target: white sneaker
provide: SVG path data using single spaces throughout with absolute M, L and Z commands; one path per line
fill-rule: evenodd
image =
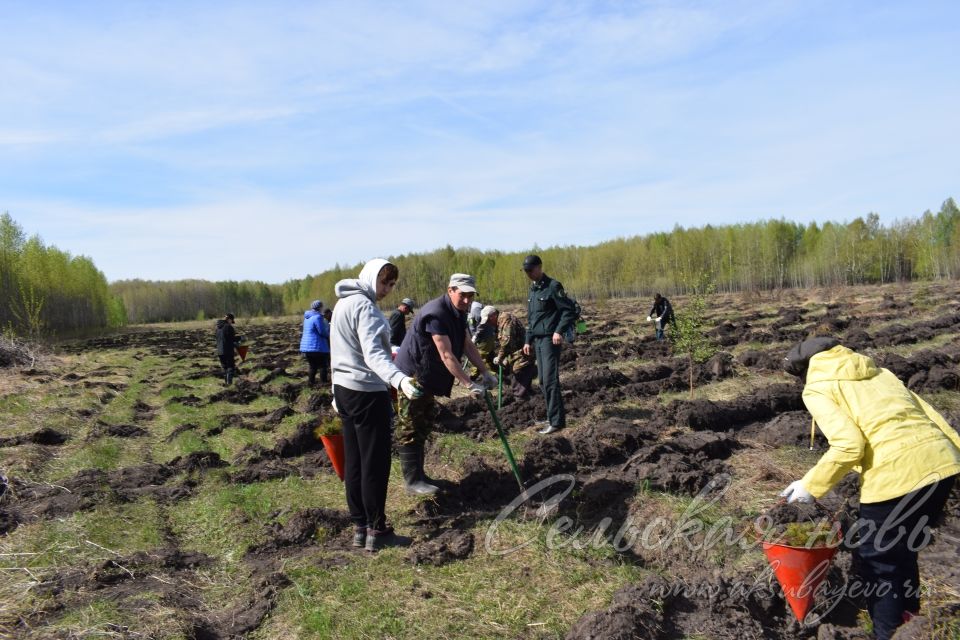
M 562 427 L 555 426 L 548 424 L 546 426 L 538 430 L 538 433 L 544 435 L 553 433 L 558 431 L 562 429 Z

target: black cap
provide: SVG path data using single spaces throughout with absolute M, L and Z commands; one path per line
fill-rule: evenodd
M 523 263 L 523 270 L 527 271 L 531 270 L 534 266 L 542 265 L 542 261 L 540 257 L 536 255 L 532 254 L 525 257 Z
M 230 320 L 234 320 L 235 318 L 234 314 L 230 313 L 226 313 L 228 314 L 225 314 L 225 318 Z
M 805 340 L 793 347 L 789 352 L 784 360 L 784 369 L 787 373 L 799 377 L 804 378 L 809 365 L 810 359 L 815 355 L 839 345 L 840 343 L 837 339 L 827 336 L 821 336 Z

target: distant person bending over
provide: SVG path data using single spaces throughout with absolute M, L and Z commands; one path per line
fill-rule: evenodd
M 528 299 L 528 324 L 523 351 L 525 355 L 535 354 L 542 392 L 546 400 L 548 420 L 538 432 L 542 434 L 550 434 L 565 427 L 565 411 L 559 377 L 559 366 L 564 334 L 573 327 L 576 320 L 576 309 L 574 304 L 566 295 L 561 283 L 544 274 L 540 257 L 536 255 L 528 255 L 523 262 L 523 270 L 531 281 Z
M 391 315 L 389 319 L 390 333 L 390 341 L 391 347 L 399 348 L 406 334 L 406 316 L 412 313 L 416 305 L 412 299 L 404 297 L 398 306 Z
M 384 547 L 409 543 L 409 539 L 396 536 L 392 527 L 387 524 L 385 506 L 390 469 L 392 408 L 389 387 L 394 386 L 407 398 L 419 398 L 420 391 L 411 379 L 393 364 L 389 344 L 389 327 L 386 319 L 375 303 L 388 295 L 396 284 L 399 272 L 396 266 L 383 259 L 373 259 L 364 266 L 357 279 L 343 279 L 334 286 L 338 301 L 333 312 L 331 327 L 331 353 L 335 407 L 342 419 L 345 462 L 344 478 L 347 503 L 355 528 L 353 545 L 374 552 Z
M 492 363 L 496 367 L 502 367 L 504 372 L 512 374 L 511 390 L 517 399 L 528 399 L 532 394 L 532 382 L 538 373 L 534 357 L 528 354 L 524 354 L 523 348 L 525 343 L 526 330 L 522 321 L 511 313 L 503 312 L 498 315 L 498 326 L 497 351 Z
M 243 342 L 243 336 L 237 336 L 234 328 L 235 318 L 232 313 L 228 313 L 216 322 L 216 346 L 218 358 L 224 371 L 225 385 L 231 385 L 237 373 L 235 362 L 235 353 L 237 345 Z
M 796 345 L 786 357 L 785 369 L 805 382 L 802 394 L 804 404 L 828 440 L 830 448 L 802 479 L 792 483 L 780 494 L 791 502 L 810 502 L 824 495 L 851 470 L 861 472 L 859 521 L 855 524 L 860 543 L 855 547 L 861 580 L 860 592 L 866 595 L 874 632 L 879 640 L 888 640 L 899 626 L 920 611 L 918 553 L 929 541 L 929 526 L 935 526 L 960 469 L 960 436 L 929 404 L 907 389 L 893 373 L 877 366 L 871 358 L 855 353 L 831 337 L 815 337 Z
M 470 305 L 468 315 L 468 326 L 472 337 L 474 335 L 480 323 L 483 304 L 478 300 L 474 299 Z
M 413 376 L 425 393 L 417 399 L 399 398 L 399 405 L 396 437 L 406 489 L 409 493 L 430 495 L 439 489 L 426 475 L 424 469 L 424 444 L 433 430 L 438 408 L 436 396 L 450 396 L 455 378 L 475 396 L 481 396 L 487 388 L 496 388 L 497 378 L 489 370 L 470 338 L 467 323 L 467 312 L 476 293 L 476 284 L 473 276 L 457 273 L 451 276 L 446 293 L 426 303 L 414 319 L 397 355 L 395 364 L 407 375 Z M 483 382 L 473 382 L 460 364 L 464 354 L 478 368 Z
M 493 362 L 497 349 L 497 332 L 498 310 L 490 304 L 481 309 L 481 320 L 472 339 L 481 357 L 491 371 L 497 369 Z M 468 372 L 473 380 L 477 379 L 480 373 L 477 367 L 471 365 Z
M 664 297 L 659 293 L 656 293 L 654 299 L 653 306 L 646 320 L 655 322 L 656 339 L 661 342 L 664 338 L 664 331 L 668 323 L 675 324 L 675 318 L 672 306 L 668 299 Z
M 330 365 L 330 346 L 329 342 L 330 334 L 329 326 L 323 316 L 324 305 L 321 300 L 316 300 L 311 303 L 311 308 L 304 312 L 303 327 L 300 349 L 308 363 L 308 381 L 311 386 L 315 385 L 317 372 L 319 371 L 321 384 L 327 384 Z

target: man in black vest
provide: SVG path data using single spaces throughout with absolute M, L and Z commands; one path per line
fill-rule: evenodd
M 475 280 L 470 274 L 452 274 L 445 294 L 424 304 L 412 322 L 397 354 L 395 364 L 404 373 L 414 378 L 423 393 L 421 397 L 411 400 L 400 394 L 396 436 L 406 491 L 410 493 L 432 494 L 439 490 L 424 473 L 424 443 L 433 429 L 437 411 L 436 396 L 450 396 L 455 378 L 473 394 L 480 397 L 486 390 L 497 386 L 497 377 L 491 373 L 470 337 L 467 322 L 467 313 L 476 294 Z M 464 355 L 480 370 L 481 382 L 473 382 L 460 364 Z
M 562 284 L 546 275 L 543 271 L 541 258 L 536 255 L 528 255 L 523 261 L 523 270 L 532 282 L 528 298 L 528 323 L 523 353 L 528 356 L 535 353 L 542 391 L 546 400 L 548 421 L 537 433 L 550 434 L 565 427 L 565 412 L 559 378 L 559 365 L 564 333 L 576 323 L 576 311 L 573 302 L 566 296 Z

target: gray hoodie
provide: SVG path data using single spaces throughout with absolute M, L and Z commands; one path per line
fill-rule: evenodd
M 335 290 L 338 301 L 334 307 L 331 323 L 330 336 L 332 383 L 355 391 L 374 392 L 388 390 L 388 385 L 398 388 L 405 375 L 392 362 L 389 340 L 390 332 L 387 320 L 376 304 L 376 279 L 381 269 L 388 261 L 381 259 L 373 259 L 364 266 L 357 279 L 345 279 L 336 283 Z

